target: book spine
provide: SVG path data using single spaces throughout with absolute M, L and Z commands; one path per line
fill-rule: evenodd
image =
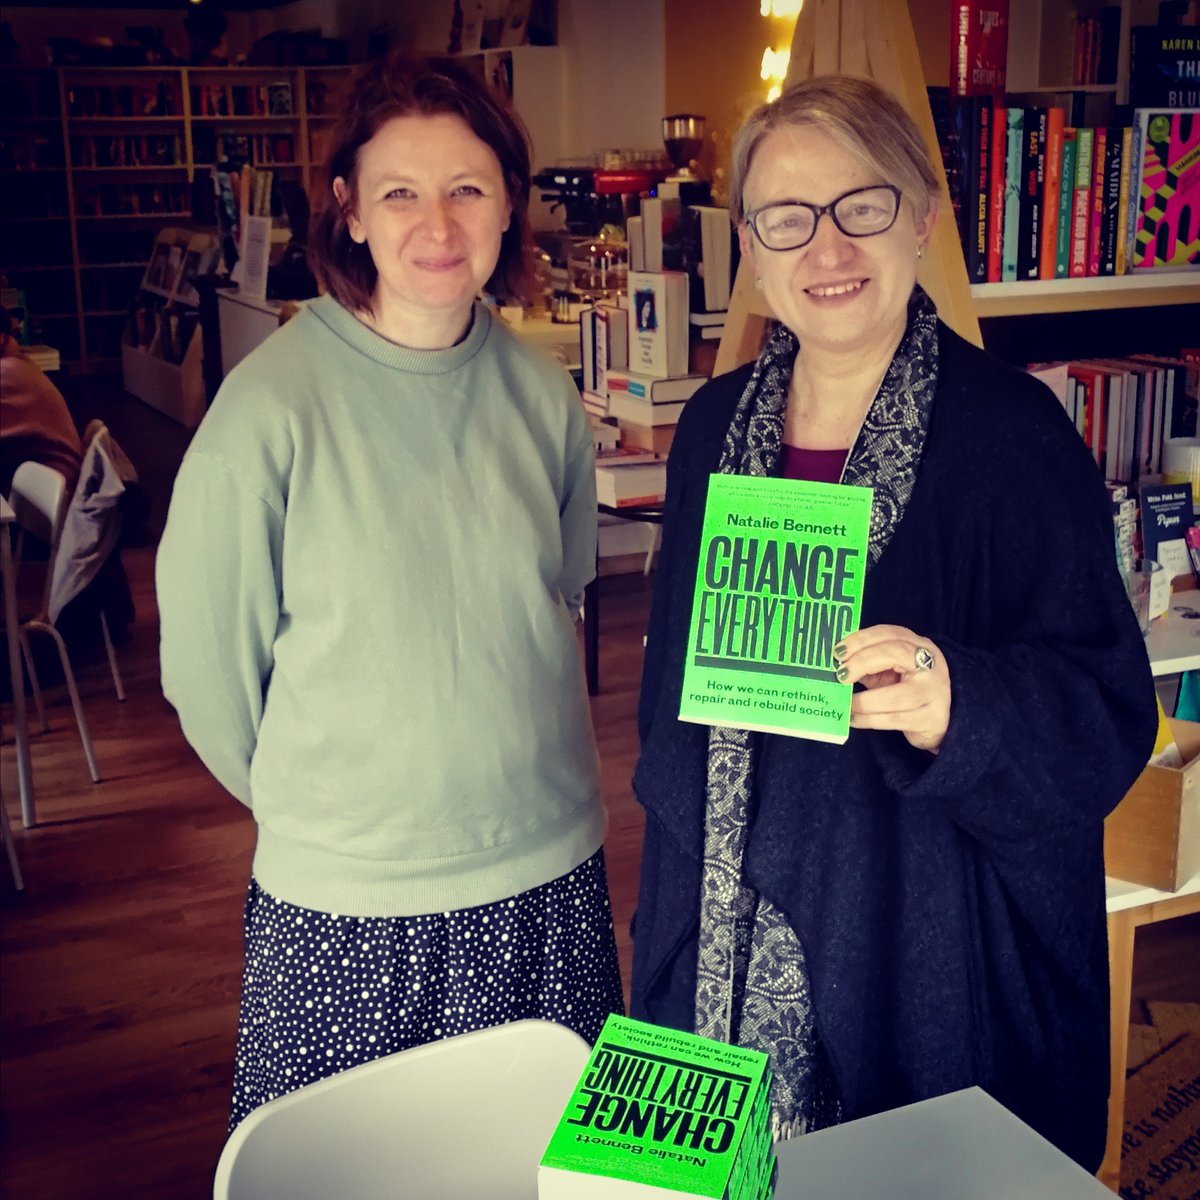
M 1048 114 L 1045 153 L 1045 176 L 1042 197 L 1042 241 L 1039 270 L 1040 279 L 1054 279 L 1056 275 L 1064 122 L 1065 112 L 1059 108 L 1052 108 Z
M 1006 282 L 1016 281 L 1018 268 L 1018 246 L 1020 237 L 1021 175 L 1023 156 L 1023 109 L 1010 107 L 1007 110 L 1007 137 L 1004 216 L 1002 250 L 1002 280 Z
M 1040 146 L 1040 125 L 1045 109 L 1029 108 L 1025 110 L 1022 146 L 1018 253 L 1017 262 L 1017 279 L 1037 278 L 1038 260 L 1038 227 L 1039 223 L 1037 169 Z
M 1143 145 L 1143 122 L 1140 118 L 1141 114 L 1135 112 L 1131 138 L 1130 157 L 1130 182 L 1125 229 L 1126 255 L 1126 270 L 1132 272 L 1137 265 L 1137 249 L 1136 236 L 1141 205 L 1141 192 Z
M 987 278 L 989 196 L 988 190 L 991 138 L 991 111 L 990 98 L 980 97 L 973 114 L 972 161 L 972 177 L 970 193 L 970 207 L 968 255 L 968 271 L 971 282 L 986 282 Z
M 1058 221 L 1056 243 L 1055 278 L 1065 278 L 1069 275 L 1072 225 L 1072 214 L 1076 158 L 1076 132 L 1073 128 L 1064 130 L 1061 150 L 1062 158 L 1060 169 L 1060 188 L 1058 200 Z
M 1094 141 L 1094 129 L 1081 127 L 1077 130 L 1076 145 L 1076 166 L 1072 204 L 1072 235 L 1069 274 L 1071 278 L 1087 277 L 1088 238 L 1090 211 L 1090 190 Z
M 1107 132 L 1103 201 L 1104 205 L 1099 275 L 1108 276 L 1116 275 L 1117 236 L 1121 189 L 1123 131 L 1118 127 L 1110 127 Z
M 1002 277 L 1001 269 L 1004 217 L 1004 203 L 1007 147 L 1007 108 L 995 105 L 992 110 L 989 192 L 987 282 L 1000 282 Z
M 1100 274 L 1100 270 L 1105 204 L 1105 170 L 1107 151 L 1107 127 L 1099 126 L 1094 131 L 1092 174 L 1090 189 L 1087 277 L 1095 277 Z
M 968 94 L 970 79 L 971 64 L 975 56 L 973 10 L 975 6 L 972 0 L 955 0 L 950 6 L 951 24 L 951 56 L 949 85 L 951 96 L 964 96 Z
M 1132 144 L 1132 127 L 1126 126 L 1121 131 L 1121 162 L 1119 178 L 1119 193 L 1117 223 L 1114 233 L 1116 246 L 1115 253 L 1115 275 L 1124 275 L 1128 269 L 1126 257 L 1127 243 L 1126 233 L 1130 201 Z

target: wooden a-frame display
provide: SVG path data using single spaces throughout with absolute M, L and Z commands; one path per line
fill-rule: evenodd
M 924 137 L 940 181 L 941 202 L 939 215 L 917 277 L 932 299 L 943 321 L 975 345 L 983 345 L 971 298 L 964 256 L 958 237 L 907 0 L 807 0 L 798 16 L 792 41 L 787 82 L 823 74 L 842 73 L 871 78 L 898 98 L 916 121 Z M 749 260 L 742 258 L 730 299 L 728 315 L 713 371 L 719 375 L 757 356 L 766 322 L 774 315 L 755 283 Z

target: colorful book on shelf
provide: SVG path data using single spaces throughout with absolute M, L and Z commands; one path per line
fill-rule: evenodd
M 1105 209 L 1105 170 L 1107 158 L 1108 130 L 1106 126 L 1098 126 L 1093 131 L 1093 148 L 1092 173 L 1089 191 L 1089 214 L 1087 268 L 1086 275 L 1091 278 L 1100 275 L 1101 250 Z
M 1089 230 L 1091 214 L 1091 188 L 1095 129 L 1080 126 L 1076 131 L 1076 164 L 1072 202 L 1072 226 L 1069 271 L 1069 278 L 1085 278 L 1088 273 Z
M 1005 92 L 1008 37 L 1008 0 L 954 0 L 951 4 L 951 45 L 950 94 L 961 96 L 984 94 L 999 97 Z
M 1025 108 L 1022 149 L 1021 184 L 1017 262 L 1017 280 L 1038 279 L 1040 261 L 1042 196 L 1044 185 L 1045 155 L 1044 151 L 1048 112 L 1044 107 Z
M 839 681 L 832 650 L 848 632 L 858 627 L 872 498 L 872 489 L 800 480 L 717 474 L 710 476 L 679 715 L 681 720 L 751 729 L 842 744 L 848 736 L 852 687 Z
M 574 1091 L 542 1157 L 538 1171 L 538 1200 L 573 1200 L 577 1197 L 644 1197 L 650 1195 L 737 1200 L 769 1196 L 774 1165 L 769 1122 L 770 1069 L 765 1053 L 612 1014 L 608 1017 Z
M 1077 129 L 1065 128 L 1062 133 L 1061 160 L 1059 175 L 1059 187 L 1054 278 L 1066 278 L 1069 274 L 1072 231 L 1072 216 L 1077 148 Z
M 1063 108 L 1051 107 L 1047 113 L 1046 138 L 1044 144 L 1044 164 L 1041 211 L 1042 215 L 1041 240 L 1039 251 L 1039 279 L 1052 279 L 1056 277 L 1056 263 L 1058 244 L 1058 228 L 1060 208 L 1065 114 Z
M 994 106 L 992 112 L 991 143 L 989 170 L 987 282 L 1000 282 L 1002 277 L 1002 253 L 1005 205 L 1005 186 L 1007 159 L 1007 109 L 1002 106 Z
M 1140 109 L 1134 111 L 1134 144 L 1137 149 L 1136 205 L 1131 204 L 1133 230 L 1131 270 L 1186 268 L 1200 266 L 1200 235 L 1195 214 L 1200 211 L 1200 114 L 1195 112 Z
M 639 374 L 663 377 L 686 375 L 688 362 L 688 277 L 682 272 L 632 272 L 628 273 L 629 318 L 629 368 Z
M 1024 109 L 1011 106 L 1006 109 L 1007 127 L 1006 168 L 1005 176 L 1001 276 L 1004 283 L 1017 281 L 1021 228 L 1022 169 L 1024 158 Z
M 1100 257 L 1098 275 L 1103 276 L 1116 275 L 1117 243 L 1121 193 L 1122 161 L 1124 149 L 1123 130 L 1118 126 L 1108 128 L 1107 135 L 1103 182 L 1101 232 L 1100 241 Z
M 1115 251 L 1114 274 L 1118 276 L 1126 274 L 1128 266 L 1126 233 L 1133 181 L 1132 154 L 1132 127 L 1126 126 L 1121 129 L 1121 160 L 1118 184 L 1118 194 L 1117 216 L 1113 233 L 1115 241 Z
M 1130 32 L 1129 103 L 1135 107 L 1153 107 L 1167 109 L 1200 109 L 1200 29 L 1194 26 L 1164 26 L 1133 26 Z

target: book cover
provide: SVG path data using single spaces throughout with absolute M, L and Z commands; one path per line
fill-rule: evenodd
M 681 720 L 779 733 L 842 744 L 848 736 L 852 687 L 838 681 L 832 651 L 844 635 L 858 627 L 872 497 L 872 489 L 799 480 L 723 475 L 710 476 L 679 715 Z
M 609 375 L 612 371 L 623 370 L 628 366 L 628 320 L 627 313 L 615 305 L 601 303 L 596 305 L 593 318 L 596 362 L 595 367 L 595 391 L 602 396 L 607 393 Z
M 1065 114 L 1063 109 L 1055 107 L 1048 110 L 1044 160 L 1045 162 L 1042 195 L 1042 220 L 1039 277 L 1043 279 L 1052 279 L 1056 277 L 1063 141 Z
M 1089 191 L 1089 212 L 1087 270 L 1087 277 L 1097 277 L 1100 273 L 1101 251 L 1105 205 L 1105 168 L 1107 159 L 1108 127 L 1100 126 L 1094 129 L 1093 144 L 1092 175 Z
M 1189 109 L 1200 108 L 1200 30 L 1193 26 L 1133 26 L 1130 31 L 1129 103 L 1134 107 L 1151 107 Z
M 1014 282 L 1018 276 L 1018 252 L 1021 228 L 1022 169 L 1024 153 L 1024 109 L 1009 106 L 1006 111 L 1007 123 L 1006 168 L 1005 176 L 1001 274 L 1002 282 Z
M 1087 276 L 1089 229 L 1091 211 L 1090 194 L 1095 130 L 1091 128 L 1078 128 L 1076 132 L 1076 165 L 1072 203 L 1072 225 L 1069 276 L 1075 278 Z
M 644 1196 L 652 1189 L 662 1189 L 663 1196 L 710 1197 L 758 1197 L 768 1194 L 773 1165 L 768 1123 L 770 1071 L 766 1054 L 612 1014 L 607 1019 L 576 1087 L 541 1159 L 538 1174 L 538 1200 L 572 1200 L 579 1195 Z M 595 1178 L 584 1182 L 581 1175 L 612 1181 L 612 1188 L 600 1188 Z
M 1164 484 L 1140 487 L 1138 496 L 1140 508 L 1143 557 L 1158 561 L 1163 543 L 1177 541 L 1184 538 L 1186 529 L 1193 523 L 1193 504 L 1190 484 Z
M 1077 147 L 1076 138 L 1077 131 L 1073 128 L 1063 129 L 1058 204 L 1058 220 L 1056 236 L 1055 278 L 1066 278 L 1069 272 L 1072 229 L 1072 214 Z
M 1132 264 L 1136 270 L 1193 267 L 1200 265 L 1200 224 L 1194 215 L 1200 211 L 1200 112 L 1139 109 L 1134 112 L 1134 129 L 1140 129 L 1140 153 Z
M 989 172 L 988 249 L 987 264 L 987 282 L 1000 282 L 1002 277 L 1002 254 L 1004 215 L 1004 200 L 1007 157 L 1007 108 L 996 105 L 992 110 L 991 141 Z
M 688 362 L 688 276 L 681 272 L 632 272 L 628 274 L 627 286 L 630 303 L 629 317 L 629 369 L 640 374 L 665 377 L 686 375 Z
M 951 7 L 951 38 L 950 90 L 953 95 L 966 96 L 984 94 L 999 97 L 1005 92 L 1008 33 L 1008 0 L 953 0 Z

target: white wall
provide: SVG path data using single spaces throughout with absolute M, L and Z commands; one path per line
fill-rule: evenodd
M 564 55 L 564 153 L 573 156 L 587 155 L 613 147 L 662 150 L 661 118 L 665 115 L 664 50 L 664 0 L 559 0 L 559 43 Z

